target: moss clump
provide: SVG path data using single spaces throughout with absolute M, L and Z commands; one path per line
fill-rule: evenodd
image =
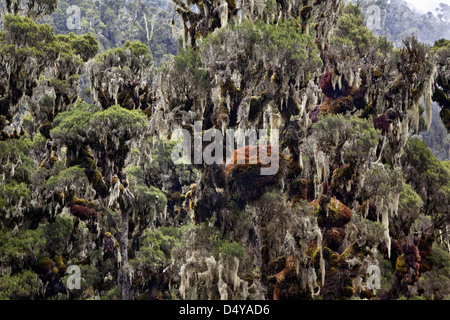
M 87 170 L 91 171 L 96 169 L 96 164 L 93 156 L 88 156 L 84 158 L 84 166 Z
M 303 21 L 307 20 L 311 18 L 312 10 L 312 6 L 307 5 L 302 8 L 300 12 L 300 17 L 301 17 Z
M 74 205 L 78 205 L 87 207 L 92 209 L 96 207 L 96 205 L 91 201 L 87 201 L 87 200 L 75 197 L 72 200 Z
M 401 254 L 397 259 L 396 264 L 396 275 L 397 273 L 400 277 L 401 276 L 405 275 L 408 271 L 408 267 L 406 263 L 405 256 L 405 254 Z
M 377 79 L 382 77 L 382 73 L 378 70 L 373 70 L 373 75 L 375 79 Z
M 237 8 L 237 1 L 235 0 L 226 0 L 226 1 L 228 5 L 228 9 L 232 11 Z
M 45 274 L 50 271 L 55 263 L 53 260 L 48 257 L 46 257 L 40 259 L 38 264 L 39 270 L 42 274 Z
M 329 108 L 330 113 L 337 114 L 343 114 L 349 111 L 353 110 L 354 106 L 353 101 L 353 97 L 351 96 L 344 96 L 346 97 L 341 97 L 337 99 L 332 101 Z
M 289 256 L 285 261 L 285 268 L 274 276 L 270 277 L 269 279 L 273 284 L 273 300 L 288 299 L 301 299 L 305 297 L 305 293 L 302 287 L 301 287 L 299 279 L 297 275 L 295 265 L 295 261 L 293 256 Z M 271 292 L 272 290 L 268 291 Z
M 352 214 L 351 215 L 351 210 L 341 202 L 335 198 L 332 198 L 328 206 L 329 211 L 329 215 L 328 217 L 330 221 L 331 224 L 337 227 L 342 226 L 350 222 Z
M 45 122 L 40 126 L 39 131 L 46 139 L 50 139 L 50 130 L 52 129 L 52 125 L 51 122 Z
M 58 160 L 58 158 L 54 155 L 53 154 L 50 158 L 51 163 L 52 167 Z
M 346 164 L 348 165 L 344 165 L 339 168 L 335 169 L 332 175 L 332 181 L 331 185 L 334 186 L 339 181 L 346 181 L 350 179 L 352 175 L 352 169 L 350 164 Z
M 353 243 L 353 244 L 346 248 L 342 254 L 339 257 L 338 263 L 343 266 L 347 266 L 346 260 L 348 260 L 359 256 L 359 254 L 362 250 L 361 249 L 357 243 Z
M 116 176 L 114 176 L 111 181 L 111 185 L 114 186 L 119 180 L 120 179 Z
M 249 146 L 235 150 L 231 164 L 227 166 L 228 181 L 232 194 L 236 193 L 241 195 L 241 199 L 246 200 L 257 200 L 268 188 L 273 187 L 279 182 L 286 168 L 286 161 L 282 154 L 276 151 L 272 151 L 272 146 Z M 266 165 L 262 164 L 260 160 L 260 156 L 263 152 L 272 160 L 277 158 L 279 159 L 277 171 L 276 175 L 261 175 L 261 169 L 270 167 L 274 163 Z M 238 162 L 244 162 L 243 164 L 239 164 Z
M 339 228 L 332 228 L 326 232 L 325 241 L 328 247 L 334 251 L 338 251 L 339 248 L 343 242 L 345 238 L 346 234 L 344 230 Z
M 91 178 L 92 183 L 93 187 L 100 195 L 105 196 L 107 195 L 108 189 L 105 182 L 104 181 L 103 176 L 100 172 L 99 170 L 95 170 L 92 175 Z
M 93 179 L 92 181 L 94 186 L 95 186 L 100 183 L 103 182 L 103 177 L 99 170 L 95 170 L 93 175 Z
M 297 179 L 292 183 L 291 188 L 293 195 L 293 202 L 294 204 L 302 201 L 303 200 L 307 200 L 308 196 L 308 190 L 310 183 L 310 181 L 306 179 Z
M 311 204 L 313 207 L 313 212 L 316 217 L 320 215 L 320 209 L 321 211 L 320 205 L 318 200 L 313 200 L 311 203 Z
M 249 120 L 251 121 L 255 121 L 261 114 L 263 110 L 263 97 L 252 96 L 250 99 L 250 103 Z

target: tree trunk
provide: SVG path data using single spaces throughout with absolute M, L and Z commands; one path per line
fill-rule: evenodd
M 121 248 L 122 260 L 120 271 L 119 282 L 121 288 L 122 296 L 122 300 L 130 300 L 130 282 L 128 268 L 128 254 L 127 250 L 128 244 L 128 230 L 129 208 L 125 208 L 122 213 L 122 231 L 120 244 Z

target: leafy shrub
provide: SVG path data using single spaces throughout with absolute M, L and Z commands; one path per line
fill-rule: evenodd
M 22 229 L 13 235 L 11 230 L 0 230 L 0 263 L 3 268 L 11 267 L 13 270 L 17 269 L 30 268 L 37 263 L 39 258 L 44 252 L 46 242 L 43 227 L 40 227 L 35 230 L 26 230 Z
M 223 255 L 229 257 L 235 257 L 241 259 L 243 259 L 245 255 L 245 250 L 244 246 L 240 243 L 235 241 L 231 242 L 226 241 L 228 240 L 223 240 L 225 241 L 222 241 L 219 247 L 219 252 Z
M 38 295 L 40 291 L 43 282 L 39 279 L 38 275 L 29 270 L 26 270 L 12 276 L 4 276 L 0 277 L 0 300 L 28 300 L 35 299 Z
M 69 240 L 73 230 L 74 226 L 73 218 L 66 214 L 61 214 L 56 217 L 54 222 L 47 225 L 45 229 L 45 233 L 47 240 L 47 246 L 50 251 L 57 255 L 62 255 L 67 249 Z

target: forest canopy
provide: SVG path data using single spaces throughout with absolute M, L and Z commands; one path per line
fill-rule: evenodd
M 450 145 L 449 141 L 450 119 L 450 39 L 428 39 L 431 27 L 397 1 L 377 1 L 384 18 L 382 28 L 371 30 L 367 18 L 367 2 L 331 1 L 134 0 L 128 1 L 0 0 L 0 271 L 0 300 L 345 300 L 450 299 Z M 225 164 L 190 161 L 189 165 L 173 159 L 182 140 L 175 132 L 182 132 L 195 156 L 213 148 L 215 156 L 228 150 L 218 140 L 233 131 L 231 161 Z M 401 32 L 397 20 L 402 11 L 423 32 Z M 276 174 L 261 175 L 264 158 L 276 160 Z M 72 269 L 80 270 L 80 286 L 74 289 L 68 281 Z M 428 18 L 448 26 L 443 5 L 437 15 Z M 369 270 L 379 270 L 379 280 L 372 284 Z M 79 19 L 79 26 L 73 30 L 68 19 Z

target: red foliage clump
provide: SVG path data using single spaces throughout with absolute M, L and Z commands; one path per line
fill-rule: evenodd
M 419 252 L 416 246 L 412 244 L 408 243 L 403 246 L 404 258 L 406 265 L 407 272 L 404 279 L 405 279 L 406 283 L 412 284 L 419 281 L 419 271 L 421 259 Z
M 325 100 L 319 107 L 320 114 L 324 115 L 329 114 L 343 114 L 354 109 L 353 100 L 353 99 L 350 95 L 348 96 L 344 96 L 334 99 L 330 98 L 326 98 Z
M 388 132 L 390 126 L 390 122 L 388 118 L 386 116 L 382 115 L 378 117 L 373 119 L 375 129 L 381 130 L 383 134 L 387 132 Z
M 247 168 L 249 165 L 258 166 L 258 168 L 265 167 L 270 167 L 272 163 L 266 164 L 262 164 L 260 160 L 260 155 L 265 153 L 266 156 L 272 158 L 269 160 L 277 159 L 281 160 L 281 156 L 278 150 L 274 150 L 272 153 L 272 146 L 268 145 L 261 146 L 247 146 L 243 148 L 240 148 L 234 151 L 233 159 L 232 160 L 233 164 L 229 164 L 227 167 L 227 171 L 237 170 L 240 168 Z
M 327 247 L 328 247 L 334 251 L 338 251 L 338 249 L 344 241 L 346 234 L 344 230 L 340 228 L 332 228 L 326 232 L 326 241 Z
M 71 213 L 75 216 L 83 220 L 88 220 L 91 216 L 95 216 L 96 214 L 95 210 L 84 206 L 78 205 L 73 205 L 71 209 Z
M 297 299 L 301 298 L 302 294 L 302 290 L 296 271 L 294 258 L 291 254 L 286 260 L 286 267 L 281 271 L 274 276 L 274 282 L 275 280 L 273 295 L 273 300 L 280 300 Z
M 263 194 L 267 187 L 274 186 L 279 182 L 285 170 L 286 166 L 284 157 L 273 146 L 267 145 L 262 146 L 248 146 L 235 150 L 232 160 L 232 164 L 227 165 L 228 182 L 232 193 L 236 192 L 240 194 L 243 199 L 255 199 Z M 261 168 L 271 168 L 276 173 L 273 175 L 262 175 Z M 261 163 L 260 155 L 265 153 L 268 160 L 269 164 L 265 164 Z
M 312 110 L 311 110 L 309 114 L 309 118 L 311 119 L 313 124 L 317 122 L 318 121 L 318 117 L 320 113 L 320 109 L 319 106 L 314 107 Z
M 325 96 L 333 98 L 335 95 L 335 91 L 332 84 L 332 74 L 328 69 L 325 74 L 323 74 L 320 78 L 320 83 L 319 85 L 322 91 L 325 95 Z
M 422 273 L 430 270 L 431 266 L 429 260 L 430 255 L 431 257 L 432 251 L 432 247 L 435 240 L 433 236 L 428 237 L 423 235 L 420 238 L 418 245 L 418 249 L 421 257 L 420 268 L 420 272 Z

